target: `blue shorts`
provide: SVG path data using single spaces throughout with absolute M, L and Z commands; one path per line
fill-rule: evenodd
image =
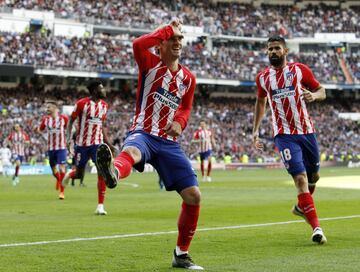
M 201 152 L 199 153 L 200 157 L 201 160 L 205 160 L 209 158 L 212 154 L 212 150 L 209 150 L 205 152 Z
M 67 150 L 65 149 L 61 149 L 63 150 L 49 150 L 48 153 L 50 164 L 51 167 L 53 167 L 60 164 L 66 164 Z
M 14 153 L 13 158 L 15 161 L 20 161 L 22 163 L 24 159 L 24 155 L 21 155 L 15 154 Z
M 151 135 L 142 131 L 134 131 L 127 136 L 124 143 L 123 149 L 127 147 L 135 147 L 139 149 L 141 153 L 141 161 L 133 166 L 138 172 L 143 172 L 145 163 L 150 163 L 157 171 L 161 179 L 164 183 L 167 191 L 175 190 L 179 193 L 184 189 L 193 186 L 198 186 L 197 177 L 188 159 L 178 143 L 159 137 Z
M 278 148 L 283 162 L 289 174 L 294 175 L 301 173 L 306 172 L 309 177 L 311 173 L 316 173 L 319 171 L 320 163 L 319 149 L 316 137 L 316 134 L 294 135 L 279 134 L 274 139 L 276 147 Z
M 76 167 L 81 168 L 85 168 L 87 163 L 89 161 L 90 157 L 91 159 L 95 164 L 96 162 L 96 152 L 98 145 L 84 146 L 77 146 L 76 144 L 75 149 L 75 158 L 76 162 L 75 163 Z

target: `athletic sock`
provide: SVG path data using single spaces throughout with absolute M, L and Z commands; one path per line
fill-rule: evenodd
M 62 185 L 62 181 L 65 175 L 65 173 L 61 172 L 57 174 L 59 174 L 59 179 L 58 179 L 60 191 L 62 193 L 64 193 L 64 186 Z
M 76 169 L 72 169 L 74 170 L 71 170 L 69 174 L 69 178 L 74 179 L 76 179 Z
M 182 204 L 182 208 L 178 221 L 178 234 L 177 245 L 182 252 L 187 252 L 190 245 L 192 239 L 195 233 L 200 212 L 200 206 L 198 205 L 189 205 L 184 202 Z
M 98 176 L 98 181 L 97 185 L 98 189 L 98 204 L 103 204 L 104 202 L 105 195 L 106 189 L 106 185 L 104 181 L 104 178 L 102 176 Z
M 314 229 L 320 226 L 318 220 L 315 207 L 312 196 L 311 195 L 308 191 L 307 193 L 303 193 L 298 195 L 298 200 L 299 206 L 302 210 L 303 211 L 305 216 L 312 227 Z
M 55 172 L 57 173 L 53 174 L 56 179 L 56 190 L 59 190 L 60 188 L 61 181 L 60 174 L 59 172 Z
M 201 171 L 203 178 L 204 176 L 204 161 L 201 161 Z
M 114 165 L 116 169 L 117 169 L 119 174 L 118 178 L 124 178 L 128 176 L 131 172 L 132 167 L 134 164 L 134 159 L 126 152 L 121 152 L 116 158 L 114 162 Z
M 207 176 L 210 177 L 210 175 L 212 168 L 212 164 L 210 159 L 208 162 Z
M 15 169 L 15 177 L 19 176 L 18 175 L 20 166 L 16 166 Z

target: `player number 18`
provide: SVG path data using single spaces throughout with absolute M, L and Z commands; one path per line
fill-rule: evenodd
M 291 160 L 291 156 L 290 149 L 284 149 L 284 150 L 280 152 L 281 157 L 283 161 L 287 161 Z

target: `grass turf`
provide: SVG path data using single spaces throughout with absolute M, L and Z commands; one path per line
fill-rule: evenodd
M 50 241 L 67 239 L 142 233 L 175 231 L 181 201 L 175 192 L 166 192 L 158 190 L 156 174 L 134 174 L 114 190 L 108 190 L 105 203 L 108 216 L 94 216 L 97 200 L 96 175 L 86 175 L 85 182 L 88 187 L 82 188 L 77 186 L 67 188 L 65 192 L 66 200 L 58 201 L 53 178 L 49 176 L 23 176 L 19 185 L 13 188 L 9 178 L 0 177 L 0 245 L 27 242 Z M 320 222 L 328 239 L 328 244 L 321 247 L 310 242 L 311 228 L 304 222 L 243 228 L 206 231 L 198 231 L 191 246 L 191 254 L 198 265 L 204 266 L 207 271 L 359 271 L 360 233 L 360 218 L 354 218 Z M 175 233 L 101 240 L 79 241 L 10 247 L 0 247 L 0 271 L 179 271 L 171 268 L 171 256 L 177 237 Z M 202 193 L 202 206 L 198 229 L 208 228 L 300 220 L 289 211 L 296 200 L 296 192 L 293 185 L 287 182 L 291 179 L 284 170 L 247 170 L 228 172 L 222 171 L 214 172 L 213 177 L 214 182 L 208 183 L 199 182 Z M 360 190 L 318 188 L 315 194 L 315 201 L 320 219 L 360 214 Z M 323 168 L 321 172 L 322 177 L 339 176 L 339 182 L 343 182 L 343 176 L 354 175 L 360 176 L 360 169 L 332 168 Z M 139 187 L 133 187 L 128 184 L 139 184 Z

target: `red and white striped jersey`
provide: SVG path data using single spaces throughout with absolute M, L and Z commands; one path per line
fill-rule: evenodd
M 174 72 L 170 71 L 164 62 L 157 56 L 149 51 L 149 49 L 159 44 L 160 41 L 167 40 L 173 36 L 173 30 L 169 25 L 152 33 L 144 35 L 134 40 L 133 45 L 134 56 L 139 68 L 138 85 L 136 103 L 136 111 L 131 131 L 137 130 L 141 130 L 156 136 L 175 141 L 177 138 L 167 135 L 164 130 L 165 126 L 175 121 L 179 123 L 183 129 L 185 128 L 191 111 L 196 82 L 195 77 L 187 68 L 179 64 L 178 71 Z
M 211 143 L 212 135 L 212 131 L 208 129 L 202 129 L 200 128 L 195 132 L 193 137 L 194 139 L 199 141 L 199 152 L 201 153 L 206 152 L 210 150 L 212 150 L 212 141 Z
M 14 131 L 9 135 L 7 139 L 11 142 L 12 146 L 12 153 L 17 155 L 24 156 L 25 154 L 25 143 L 31 140 L 30 139 L 28 135 L 28 134 L 21 130 L 18 132 Z
M 68 122 L 68 117 L 64 115 L 60 114 L 58 114 L 55 118 L 50 115 L 44 116 L 41 123 L 39 127 L 40 130 L 43 131 L 47 128 L 47 133 L 48 149 L 49 151 L 66 149 L 66 129 Z
M 311 91 L 313 91 L 321 85 L 315 78 L 309 67 L 300 63 L 288 63 L 283 69 L 275 69 L 270 67 L 259 73 L 256 78 L 256 82 L 258 90 L 257 95 L 260 97 L 267 97 L 272 115 L 272 121 L 274 138 L 278 134 L 305 134 L 314 133 L 315 131 L 314 125 L 307 110 L 306 103 L 301 97 L 303 87 Z
M 103 123 L 106 119 L 107 114 L 108 110 L 108 104 L 104 101 L 100 99 L 96 102 L 92 100 L 88 97 L 78 100 L 71 115 L 72 120 L 74 120 L 78 117 L 79 123 L 76 134 L 76 145 L 81 146 L 86 146 L 97 145 L 103 143 Z

